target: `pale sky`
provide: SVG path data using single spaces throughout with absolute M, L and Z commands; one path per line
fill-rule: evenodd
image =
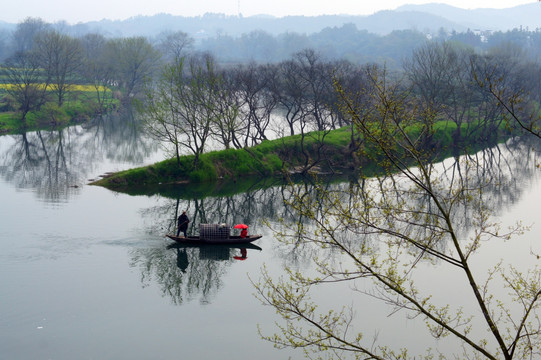
M 405 4 L 444 3 L 464 9 L 487 8 L 506 8 L 524 4 L 536 2 L 536 0 L 406 0 L 85 0 L 20 0 L 18 1 L 5 1 L 0 7 L 0 20 L 12 23 L 17 23 L 28 17 L 39 17 L 48 22 L 53 22 L 64 20 L 71 24 L 104 19 L 121 20 L 140 15 L 151 15 L 162 13 L 185 16 L 198 16 L 209 12 L 236 15 L 240 12 L 244 16 L 263 14 L 273 15 L 279 17 L 290 15 L 303 15 L 310 16 L 326 14 L 338 14 L 369 15 L 381 10 L 391 10 Z

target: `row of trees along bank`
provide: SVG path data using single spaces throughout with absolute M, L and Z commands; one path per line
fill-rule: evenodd
M 56 29 L 39 19 L 30 18 L 19 24 L 13 36 L 17 41 L 13 54 L 6 59 L 0 70 L 0 80 L 3 85 L 0 89 L 0 104 L 2 112 L 11 114 L 17 121 L 17 128 L 24 131 L 28 126 L 29 115 L 39 122 L 56 124 L 60 114 L 77 116 L 77 104 L 85 109 L 85 116 L 92 116 L 106 112 L 119 103 L 126 102 L 140 95 L 146 80 L 150 79 L 161 64 L 162 54 L 149 40 L 143 37 L 117 38 L 108 38 L 98 34 L 87 34 L 81 37 L 73 37 Z M 171 35 L 170 42 L 186 37 L 186 42 L 190 41 L 183 32 L 179 36 Z M 31 125 L 40 127 L 40 123 Z
M 4 44 L 4 59 L 0 79 L 5 84 L 0 90 L 0 109 L 3 113 L 10 112 L 23 130 L 28 120 L 55 124 L 78 115 L 76 105 L 81 101 L 86 109 L 85 116 L 96 113 L 103 113 L 123 100 L 127 101 L 142 96 L 145 83 L 155 80 L 164 64 L 170 64 L 197 48 L 193 38 L 182 31 L 172 32 L 165 31 L 154 38 L 138 37 L 120 38 L 108 37 L 94 33 L 86 33 L 76 36 L 69 35 L 69 27 L 61 24 L 49 24 L 38 18 L 26 18 L 9 36 L 9 43 Z M 439 36 L 432 44 L 440 44 L 447 38 L 453 46 L 474 53 L 473 49 L 486 55 L 509 59 L 508 66 L 519 58 L 525 74 L 538 69 L 524 68 L 527 59 L 535 59 L 531 41 L 524 39 L 534 39 L 538 33 L 521 32 L 493 33 L 494 40 L 483 43 L 483 48 L 476 44 L 470 44 L 457 34 L 450 37 Z M 284 76 L 294 75 L 298 78 L 296 62 L 302 62 L 301 67 L 310 66 L 308 58 L 299 61 L 299 55 L 310 51 L 316 54 L 318 66 L 312 68 L 327 80 L 326 87 L 332 89 L 332 73 L 335 69 L 353 79 L 362 65 L 342 60 L 321 58 L 319 50 L 301 50 L 287 60 L 266 65 L 259 63 L 255 68 L 256 72 L 269 71 L 271 78 L 277 67 Z M 281 81 L 279 90 L 274 83 L 274 92 L 322 91 L 315 88 L 303 88 L 295 77 L 288 82 Z M 291 104 L 278 101 L 276 105 L 294 117 L 295 110 L 288 111 Z M 218 70 L 228 72 L 237 67 L 243 68 L 248 65 L 230 65 Z M 408 57 L 411 50 L 421 42 L 417 41 L 399 58 Z M 313 74 L 302 74 L 302 77 L 311 76 L 307 81 L 313 84 L 317 77 Z M 392 67 L 394 72 L 399 66 L 396 58 Z M 324 99 L 327 107 L 332 107 L 332 100 Z M 85 84 L 88 91 L 82 91 L 79 84 Z M 260 80 L 267 89 L 272 85 Z M 66 115 L 66 104 L 72 107 Z M 528 81 L 536 77 L 522 76 Z M 224 60 L 217 53 L 219 61 Z M 250 73 L 241 75 L 251 77 Z M 439 66 L 448 66 L 442 62 Z M 284 90 L 287 85 L 292 88 Z
M 454 129 L 453 138 L 458 146 L 467 138 L 462 135 L 476 133 L 478 139 L 495 140 L 502 123 L 514 127 L 518 123 L 509 121 L 509 107 L 523 119 L 529 119 L 537 111 L 541 93 L 539 81 L 541 69 L 538 63 L 524 60 L 519 49 L 514 47 L 498 48 L 484 54 L 477 54 L 470 48 L 447 42 L 430 42 L 415 51 L 412 57 L 406 60 L 402 71 L 389 73 L 384 67 L 375 64 L 357 65 L 344 61 L 325 61 L 315 51 L 308 49 L 296 54 L 290 60 L 275 64 L 242 64 L 231 66 L 219 66 L 211 55 L 178 56 L 163 67 L 156 81 L 150 84 L 140 105 L 147 131 L 172 149 L 179 165 L 181 155 L 194 154 L 194 168 L 197 169 L 200 155 L 210 149 L 248 148 L 267 139 L 300 134 L 298 157 L 303 158 L 303 172 L 324 161 L 323 153 L 313 148 L 309 151 L 303 146 L 305 137 L 317 135 L 319 144 L 323 144 L 329 131 L 347 126 L 351 129 L 350 138 L 351 154 L 355 154 L 362 143 L 336 88 L 352 94 L 351 100 L 364 115 L 381 100 L 373 97 L 378 83 L 384 78 L 386 86 L 403 99 L 396 105 L 405 106 L 417 115 L 412 120 L 423 129 L 420 134 L 423 146 L 431 147 L 432 125 L 437 121 L 445 121 Z M 534 124 L 527 122 L 524 126 L 529 128 Z

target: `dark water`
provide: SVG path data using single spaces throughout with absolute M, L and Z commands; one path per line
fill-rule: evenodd
M 165 188 L 140 195 L 127 195 L 88 185 L 88 181 L 108 171 L 120 170 L 161 160 L 164 155 L 149 141 L 144 139 L 130 120 L 119 118 L 99 121 L 85 127 L 74 127 L 58 132 L 38 132 L 0 138 L 0 359 L 273 359 L 302 358 L 302 352 L 275 349 L 258 335 L 258 325 L 268 334 L 275 330 L 273 323 L 279 320 L 272 309 L 263 305 L 252 295 L 255 291 L 251 282 L 257 280 L 265 263 L 271 273 L 280 274 L 285 264 L 307 272 L 311 271 L 313 254 L 309 249 L 289 248 L 278 241 L 263 221 L 268 220 L 272 227 L 277 219 L 293 216 L 281 205 L 287 193 L 281 185 L 239 184 L 244 192 L 234 193 L 227 186 L 210 189 Z M 541 192 L 538 169 L 524 161 L 533 151 L 530 145 L 506 146 L 479 155 L 499 158 L 507 176 L 515 177 L 514 186 L 493 194 L 492 205 L 505 223 L 521 219 L 528 224 L 537 222 Z M 251 225 L 250 231 L 264 235 L 256 244 L 258 248 L 201 248 L 174 247 L 164 235 L 174 229 L 174 218 L 186 208 L 194 223 L 205 222 L 246 223 Z M 400 347 L 415 343 L 414 348 L 422 349 L 427 345 L 418 339 L 423 330 L 422 323 L 410 323 L 399 317 L 388 317 L 389 310 L 369 299 L 354 300 L 348 286 L 319 294 L 322 305 L 333 307 L 339 303 L 356 304 L 369 337 L 381 330 Z M 524 252 L 540 248 L 535 225 L 519 245 L 492 244 L 490 251 L 511 261 L 522 262 Z M 440 281 L 448 275 L 440 273 L 437 279 L 428 274 L 421 282 Z M 441 297 L 457 295 L 442 290 Z

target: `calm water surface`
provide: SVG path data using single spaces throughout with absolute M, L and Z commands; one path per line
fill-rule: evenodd
M 88 180 L 105 173 L 161 160 L 164 155 L 148 141 L 142 138 L 128 120 L 108 119 L 84 128 L 76 127 L 59 132 L 45 132 L 0 137 L 0 359 L 7 359 L 264 359 L 302 358 L 302 352 L 275 349 L 258 335 L 258 324 L 269 334 L 278 319 L 271 308 L 263 306 L 253 295 L 254 291 L 250 279 L 257 281 L 263 263 L 278 274 L 286 263 L 309 272 L 311 253 L 283 247 L 261 221 L 287 216 L 287 209 L 281 208 L 282 194 L 280 186 L 256 190 L 228 197 L 214 196 L 200 198 L 190 189 L 169 189 L 166 195 L 127 195 L 88 185 Z M 204 222 L 249 223 L 252 231 L 265 235 L 255 243 L 259 248 L 247 248 L 245 260 L 237 248 L 176 248 L 163 236 L 174 228 L 174 220 L 180 209 L 187 209 L 194 223 Z M 540 197 L 539 170 L 524 170 L 522 161 L 514 161 L 511 175 L 517 177 L 515 188 L 495 195 L 494 206 L 506 223 L 522 218 L 526 224 L 536 224 Z M 405 321 L 400 315 L 389 319 L 387 309 L 368 300 L 359 300 L 356 304 L 363 324 L 373 330 L 368 337 L 383 329 L 387 337 L 398 345 L 415 344 L 420 350 L 425 347 L 417 335 L 423 331 L 422 325 Z M 536 225 L 517 247 L 492 243 L 492 252 L 520 262 L 525 251 L 540 250 Z M 347 288 L 320 294 L 322 305 L 335 306 L 338 297 L 347 304 L 354 301 Z M 425 282 L 440 281 L 448 275 L 439 273 L 437 277 L 427 275 Z M 457 296 L 456 291 L 442 291 L 441 296 Z M 506 156 L 507 166 L 518 156 Z M 449 276 L 448 285 L 456 280 Z
M 167 248 L 172 243 L 164 238 L 173 222 L 178 201 L 158 196 L 129 196 L 86 184 L 88 180 L 104 173 L 160 160 L 164 156 L 126 124 L 100 124 L 87 129 L 77 127 L 58 132 L 46 132 L 0 137 L 0 359 L 163 359 L 180 358 L 203 359 L 218 358 L 227 359 L 242 358 L 274 359 L 288 357 L 260 339 L 256 324 L 270 321 L 273 311 L 262 306 L 252 295 L 253 289 L 247 274 L 258 274 L 263 261 L 272 261 L 273 237 L 266 236 L 257 243 L 263 250 L 247 249 L 247 259 L 237 260 L 241 255 L 241 249 L 185 249 Z M 193 210 L 193 201 L 181 200 L 181 205 Z M 265 231 L 254 222 L 255 230 Z

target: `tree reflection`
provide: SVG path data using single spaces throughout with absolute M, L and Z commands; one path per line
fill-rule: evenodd
M 38 195 L 53 202 L 57 202 L 69 196 L 70 193 L 78 190 L 73 185 L 77 184 L 77 175 L 70 170 L 78 168 L 78 158 L 72 156 L 71 134 L 67 131 L 61 131 L 47 132 L 39 131 L 15 136 L 13 145 L 2 154 L 2 174 L 8 182 L 13 182 L 17 188 L 35 188 Z
M 461 158 L 451 157 L 438 164 L 442 168 L 439 180 L 450 188 L 457 182 L 467 183 L 471 188 L 482 188 L 479 200 L 493 216 L 499 216 L 522 198 L 528 190 L 528 186 L 539 173 L 536 166 L 541 163 L 539 156 L 541 145 L 530 137 L 521 137 L 512 139 L 496 146 L 487 148 Z M 364 201 L 362 189 L 369 180 L 379 182 L 379 189 L 385 189 L 383 183 L 389 182 L 384 176 L 377 178 L 352 178 L 347 182 L 336 184 L 317 183 L 313 185 L 301 184 L 284 187 L 282 191 L 288 217 L 284 217 L 281 222 L 291 236 L 286 242 L 282 241 L 277 247 L 284 250 L 283 257 L 292 260 L 298 258 L 330 259 L 334 256 L 332 247 L 322 249 L 302 241 L 303 234 L 310 230 L 312 222 L 305 218 L 303 212 L 295 212 L 287 205 L 290 199 L 311 198 L 313 206 L 323 206 L 323 202 L 319 202 L 319 193 L 339 193 L 345 196 L 340 200 L 353 206 Z M 460 239 L 466 239 L 474 227 L 473 220 L 478 210 L 462 198 L 462 203 L 456 203 L 452 210 L 453 223 L 458 225 L 456 231 Z M 355 223 L 352 227 L 342 234 L 332 234 L 352 251 L 358 251 L 361 247 L 372 243 L 375 237 L 354 232 Z M 396 201 L 416 202 L 412 208 L 430 209 L 432 205 L 428 197 L 418 197 L 398 199 Z M 443 241 L 433 244 L 433 248 L 443 253 L 447 250 L 447 243 Z M 469 173 L 465 173 L 464 161 L 469 163 Z M 400 193 L 397 188 L 400 184 L 394 184 L 397 190 L 394 194 Z M 420 227 L 417 231 L 425 231 L 428 229 Z M 388 196 L 385 192 L 381 190 L 381 196 Z M 419 239 L 424 234 L 418 234 Z M 470 173 L 473 168 L 475 173 Z
M 160 287 L 162 296 L 170 298 L 173 304 L 178 305 L 198 299 L 201 304 L 209 304 L 223 286 L 222 278 L 236 261 L 248 259 L 250 251 L 261 251 L 261 247 L 251 244 L 246 244 L 241 246 L 213 245 L 192 245 L 172 244 L 166 247 L 149 249 L 138 249 L 133 251 L 130 265 L 139 269 L 141 273 L 141 281 L 144 288 L 156 282 Z
M 383 354 L 399 350 L 385 346 L 385 342 L 365 342 L 361 333 L 348 331 L 353 327 L 355 307 L 346 305 L 337 297 L 329 309 L 312 297 L 311 288 L 321 289 L 322 284 L 349 283 L 355 292 L 349 293 L 354 302 L 366 294 L 388 305 L 391 315 L 401 310 L 408 318 L 423 317 L 431 334 L 438 340 L 449 332 L 457 336 L 457 341 L 469 344 L 477 351 L 490 353 L 475 343 L 470 334 L 478 307 L 462 300 L 468 296 L 461 290 L 448 306 L 446 299 L 438 299 L 448 290 L 427 284 L 424 272 L 428 269 L 444 277 L 455 275 L 446 269 L 464 270 L 475 293 L 475 299 L 487 321 L 504 354 L 507 348 L 498 331 L 512 332 L 517 329 L 517 341 L 522 329 L 512 326 L 532 316 L 534 324 L 523 327 L 530 338 L 518 345 L 528 350 L 538 348 L 538 329 L 536 325 L 539 271 L 532 257 L 523 256 L 524 262 L 518 265 L 510 258 L 503 259 L 494 267 L 489 265 L 488 278 L 481 278 L 482 286 L 477 286 L 468 261 L 476 256 L 475 271 L 484 266 L 476 252 L 483 242 L 505 240 L 525 229 L 521 225 L 510 227 L 509 233 L 500 232 L 500 220 L 492 220 L 492 216 L 501 217 L 508 207 L 522 197 L 525 183 L 530 183 L 537 170 L 539 147 L 533 151 L 528 141 L 513 139 L 506 144 L 426 166 L 422 163 L 394 174 L 390 171 L 349 187 L 345 183 L 329 188 L 320 183 L 315 191 L 298 191 L 290 203 L 297 213 L 311 219 L 303 223 L 283 223 L 286 231 L 277 234 L 289 245 L 298 248 L 299 241 L 306 243 L 305 248 L 311 248 L 314 260 L 310 271 L 299 271 L 290 267 L 285 268 L 286 276 L 277 278 L 264 269 L 256 289 L 261 303 L 273 306 L 287 325 L 278 324 L 279 333 L 263 337 L 279 347 L 287 346 L 300 347 L 316 344 L 314 352 L 326 348 L 337 349 L 339 354 L 356 351 L 377 358 L 388 358 Z M 516 301 L 523 305 L 517 321 L 506 302 Z M 501 270 L 503 275 L 501 283 L 496 283 L 495 274 Z M 430 181 L 422 182 L 419 173 L 429 177 Z M 531 293 L 520 292 L 523 287 L 534 289 Z M 347 310 L 341 312 L 332 310 L 342 306 Z M 509 272 L 504 272 L 502 264 L 509 265 Z M 498 310 L 491 300 L 497 296 Z M 349 233 L 351 238 L 344 238 L 343 233 Z M 501 295 L 502 288 L 510 292 Z M 457 346 L 453 339 L 448 344 Z
M 137 124 L 130 111 L 97 118 L 84 127 L 76 126 L 54 131 L 39 131 L 7 136 L 0 138 L 0 174 L 17 188 L 29 188 L 36 189 L 37 194 L 48 201 L 55 202 L 63 201 L 72 195 L 79 192 L 78 188 L 88 180 L 88 175 L 96 171 L 97 167 L 103 163 L 105 159 L 116 162 L 125 162 L 133 164 L 142 163 L 156 148 L 150 141 L 142 137 Z
M 189 187 L 155 189 L 151 192 L 164 199 L 161 204 L 143 211 L 143 217 L 149 217 L 151 225 L 146 229 L 150 235 L 158 232 L 171 233 L 176 230 L 176 219 L 182 210 L 186 210 L 191 216 L 189 232 L 196 235 L 200 223 L 225 223 L 231 225 L 237 223 L 245 223 L 250 225 L 252 231 L 262 227 L 279 227 L 281 222 L 305 227 L 307 221 L 304 215 L 297 212 L 287 205 L 289 200 L 296 196 L 318 198 L 318 192 L 339 191 L 351 196 L 343 201 L 355 202 L 361 201 L 353 191 L 343 191 L 347 189 L 362 188 L 368 179 L 361 176 L 323 178 L 300 177 L 289 183 L 277 182 L 273 184 L 254 182 L 251 187 L 243 188 L 243 192 L 231 195 L 214 195 L 221 192 L 215 187 L 204 191 L 194 190 L 192 194 Z M 486 188 L 483 194 L 488 205 L 495 213 L 510 206 L 519 200 L 526 189 L 523 185 L 528 183 L 536 174 L 531 165 L 538 162 L 537 155 L 541 149 L 537 143 L 524 138 L 517 138 L 494 147 L 487 148 L 467 156 L 468 161 L 475 162 L 476 174 L 468 174 L 470 183 L 474 178 L 475 186 L 483 184 Z M 442 180 L 451 183 L 459 181 L 465 176 L 459 158 L 449 158 L 440 163 L 443 175 Z M 468 219 L 471 219 L 471 209 L 464 207 L 457 208 L 455 216 L 462 219 L 464 233 L 469 231 Z M 303 246 L 302 242 L 297 239 L 292 241 L 292 246 L 288 246 L 288 252 L 297 252 Z M 384 182 L 385 178 L 378 180 Z
M 145 229 L 149 235 L 176 233 L 176 219 L 182 210 L 186 210 L 191 218 L 189 233 L 197 234 L 200 223 L 225 223 L 231 226 L 236 223 L 248 223 L 251 233 L 264 233 L 268 227 L 279 233 L 282 226 L 295 227 L 298 231 L 287 241 L 271 240 L 273 245 L 264 251 L 273 251 L 275 255 L 286 266 L 302 269 L 312 268 L 314 259 L 332 264 L 342 261 L 341 253 L 332 247 L 320 248 L 301 240 L 298 233 L 311 228 L 312 224 L 303 213 L 297 212 L 287 205 L 291 198 L 300 196 L 317 200 L 321 192 L 339 192 L 350 196 L 341 200 L 352 205 L 364 199 L 352 189 L 361 189 L 374 179 L 357 176 L 337 180 L 333 178 L 329 181 L 311 178 L 285 184 L 281 183 L 270 186 L 256 182 L 239 194 L 217 195 L 221 190 L 216 187 L 206 193 L 195 189 L 192 198 L 187 188 L 167 189 L 152 196 L 159 200 L 157 205 L 143 210 L 141 214 L 146 224 Z M 134 251 L 131 265 L 140 269 L 142 283 L 147 286 L 154 282 L 159 284 L 163 295 L 171 298 L 176 305 L 198 298 L 201 303 L 209 303 L 223 285 L 222 279 L 232 264 L 243 257 L 242 250 L 230 248 L 165 246 L 159 249 L 141 249 Z M 517 138 L 494 147 L 488 148 L 462 158 L 449 158 L 440 163 L 442 177 L 441 181 L 451 184 L 467 177 L 471 186 L 483 186 L 483 201 L 493 214 L 501 213 L 518 201 L 527 190 L 526 186 L 538 173 L 530 166 L 539 162 L 538 154 L 541 150 L 539 143 Z M 460 225 L 459 235 L 464 238 L 472 229 L 473 208 L 465 202 L 456 205 L 453 214 L 455 223 Z M 352 251 L 358 250 L 362 245 L 372 244 L 373 240 L 369 235 L 348 231 L 334 235 Z M 475 162 L 475 174 L 464 174 L 463 161 Z M 430 200 L 419 197 L 408 201 L 418 201 L 418 208 L 427 208 Z M 434 249 L 445 254 L 448 245 L 443 241 L 434 245 Z M 422 254 L 416 261 L 424 261 Z M 247 249 L 248 259 L 251 250 Z

